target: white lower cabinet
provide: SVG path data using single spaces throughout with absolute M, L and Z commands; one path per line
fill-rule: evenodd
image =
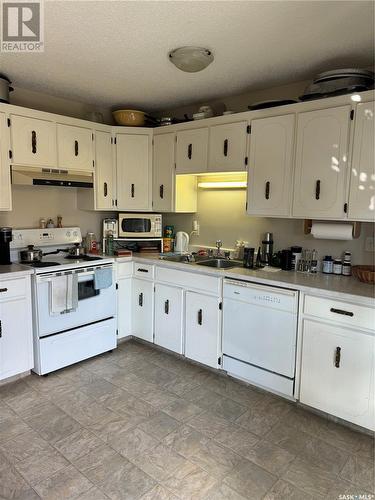
M 22 278 L 0 281 L 0 380 L 26 372 L 33 368 L 32 320 L 31 303 L 30 277 L 24 277 Z
M 314 320 L 304 319 L 303 324 L 300 402 L 369 429 L 375 429 L 374 400 L 374 352 L 375 342 L 374 336 L 352 328 L 348 328 Z
M 167 285 L 155 284 L 155 326 L 154 343 L 172 351 L 183 354 L 183 289 Z
M 185 327 L 185 355 L 189 358 L 214 368 L 218 368 L 220 328 L 221 322 L 221 316 L 219 306 L 220 302 L 218 298 L 200 293 L 186 291 L 186 298 Z
M 132 334 L 137 337 L 150 342 L 153 342 L 153 326 L 154 304 L 154 285 L 152 281 L 137 278 L 133 278 L 132 285 Z
M 121 278 L 117 280 L 117 304 L 118 326 L 117 328 L 118 332 L 118 338 L 123 338 L 129 336 L 133 334 L 132 329 L 132 277 L 127 277 L 125 278 Z

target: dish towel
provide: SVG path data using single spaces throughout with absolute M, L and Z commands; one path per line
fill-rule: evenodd
M 94 286 L 95 290 L 98 290 L 107 288 L 111 286 L 112 284 L 112 268 L 100 268 L 95 270 L 94 275 Z
M 54 276 L 50 282 L 50 315 L 62 314 L 76 310 L 78 306 L 78 278 L 77 274 L 67 274 L 69 275 Z
M 66 293 L 66 308 L 65 312 L 71 312 L 76 310 L 78 306 L 78 275 L 75 273 L 66 275 L 67 280 Z

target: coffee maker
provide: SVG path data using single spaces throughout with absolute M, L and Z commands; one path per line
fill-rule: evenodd
M 10 243 L 12 240 L 12 228 L 8 227 L 4 227 L 0 228 L 0 265 L 7 265 L 11 264 L 10 255 Z
M 271 265 L 272 258 L 273 252 L 273 234 L 269 232 L 266 232 L 262 241 L 262 249 L 261 254 L 262 264 L 267 266 Z

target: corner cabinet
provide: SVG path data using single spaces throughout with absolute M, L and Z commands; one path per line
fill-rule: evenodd
M 28 371 L 33 368 L 33 350 L 31 296 L 30 276 L 25 277 L 15 278 L 0 280 L 0 380 L 8 378 Z
M 116 165 L 117 209 L 135 211 L 135 210 L 146 211 L 152 210 L 152 131 L 150 129 L 143 133 L 117 133 L 115 138 L 116 146 Z
M 256 119 L 251 122 L 250 150 L 248 173 L 247 210 L 248 215 L 259 215 L 273 217 L 288 217 L 291 213 L 291 208 L 293 161 L 294 130 L 295 118 L 293 114 Z
M 9 142 L 7 126 L 7 121 L 5 113 L 0 113 L 0 211 L 10 211 L 12 208 L 11 187 L 9 158 L 8 154 L 9 150 Z
M 297 119 L 296 159 L 295 166 L 294 194 L 293 207 L 293 216 L 302 218 L 337 219 L 345 218 L 346 186 L 348 168 L 350 111 L 352 107 L 348 105 L 339 107 L 299 113 Z
M 352 219 L 368 221 L 374 221 L 375 215 L 375 156 L 374 152 L 375 134 L 374 124 L 375 118 L 375 102 L 358 103 L 355 113 L 355 123 L 351 169 L 349 204 L 349 218 Z
M 56 123 L 48 120 L 14 114 L 10 114 L 12 164 L 32 166 L 37 166 L 56 167 L 57 163 L 56 132 Z
M 57 124 L 58 163 L 59 168 L 74 171 L 93 171 L 93 147 L 94 135 L 91 129 L 63 124 Z
M 181 174 L 198 173 L 207 172 L 208 142 L 208 127 L 202 127 L 202 128 L 180 131 L 177 132 L 176 161 L 176 173 Z
M 245 120 L 241 122 L 231 123 L 220 125 L 210 127 L 209 148 L 208 171 L 213 172 L 228 172 L 232 171 L 239 172 L 246 170 L 247 157 L 247 136 L 248 124 Z

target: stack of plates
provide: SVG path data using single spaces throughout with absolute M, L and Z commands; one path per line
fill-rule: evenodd
M 304 93 L 299 99 L 303 101 L 332 96 L 368 90 L 374 87 L 375 76 L 372 71 L 361 69 L 350 68 L 346 69 L 332 70 L 318 74 L 311 84 L 306 88 Z

